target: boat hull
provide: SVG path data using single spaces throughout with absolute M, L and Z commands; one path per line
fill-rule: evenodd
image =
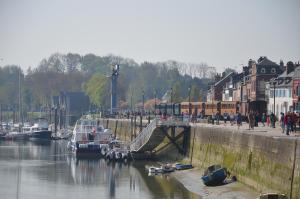
M 44 130 L 40 131 L 36 131 L 31 133 L 29 137 L 30 137 L 30 139 L 45 140 L 50 140 L 51 138 L 51 136 L 52 132 L 48 130 Z
M 227 173 L 225 169 L 223 168 L 219 169 L 218 169 L 207 175 L 203 176 L 202 175 L 202 180 L 205 185 L 208 186 L 215 186 L 223 184 L 223 182 L 226 178 L 227 177 Z

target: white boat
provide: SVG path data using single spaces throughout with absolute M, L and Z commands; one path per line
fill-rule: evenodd
M 76 123 L 74 128 L 72 137 L 69 143 L 68 142 L 68 147 L 77 155 L 101 155 L 101 147 L 106 148 L 107 146 L 110 142 L 112 138 L 112 136 L 111 131 L 107 130 L 105 130 L 103 126 L 98 124 L 96 120 L 83 119 L 79 119 Z
M 25 127 L 25 130 L 23 127 L 23 131 L 25 131 L 29 133 L 29 137 L 30 139 L 45 140 L 50 140 L 51 138 L 52 132 L 48 129 L 49 125 L 47 120 L 44 118 L 39 118 L 34 122 L 33 126 L 29 127 Z
M 149 168 L 148 170 L 149 174 L 158 174 L 163 172 L 162 168 L 158 167 L 152 167 L 154 166 L 150 167 Z

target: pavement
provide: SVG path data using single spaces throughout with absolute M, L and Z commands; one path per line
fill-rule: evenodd
M 275 128 L 270 127 L 266 125 L 264 127 L 261 122 L 260 124 L 259 122 L 258 127 L 254 127 L 253 131 L 252 129 L 249 129 L 249 124 L 245 122 L 244 121 L 238 130 L 238 128 L 236 124 L 231 125 L 228 121 L 225 125 L 224 121 L 220 121 L 220 124 L 218 125 L 214 124 L 202 123 L 190 123 L 191 126 L 203 126 L 215 128 L 225 128 L 235 130 L 239 131 L 238 132 L 251 134 L 268 136 L 272 137 L 276 137 L 294 139 L 300 139 L 300 130 L 297 126 L 297 128 L 296 132 L 291 132 L 290 135 L 287 135 L 283 133 L 282 134 L 282 130 L 279 124 L 280 123 L 276 123 Z

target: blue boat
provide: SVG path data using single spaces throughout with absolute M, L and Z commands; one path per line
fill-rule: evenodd
M 215 186 L 223 184 L 223 183 L 226 178 L 228 174 L 226 168 L 223 167 L 219 165 L 213 165 L 209 167 L 207 167 L 209 168 L 205 171 L 203 177 L 202 175 L 202 180 L 205 185 L 208 186 Z
M 190 164 L 186 164 L 176 163 L 175 166 L 176 170 L 181 170 L 190 169 L 194 167 Z

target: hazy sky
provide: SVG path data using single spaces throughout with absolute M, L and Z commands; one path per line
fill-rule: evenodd
M 193 1 L 189 0 L 96 0 L 0 0 L 0 66 L 7 64 L 18 64 L 25 68 L 29 66 L 36 67 L 43 58 L 47 58 L 54 52 L 66 53 L 70 52 L 82 54 L 93 53 L 101 56 L 111 54 L 132 58 L 138 62 L 147 61 L 157 61 L 174 60 L 194 63 L 205 62 L 220 70 L 226 67 L 232 67 L 247 63 L 249 58 L 256 59 L 263 54 L 278 63 L 281 58 L 285 63 L 289 60 L 296 61 L 300 60 L 300 0 L 197 0 Z

